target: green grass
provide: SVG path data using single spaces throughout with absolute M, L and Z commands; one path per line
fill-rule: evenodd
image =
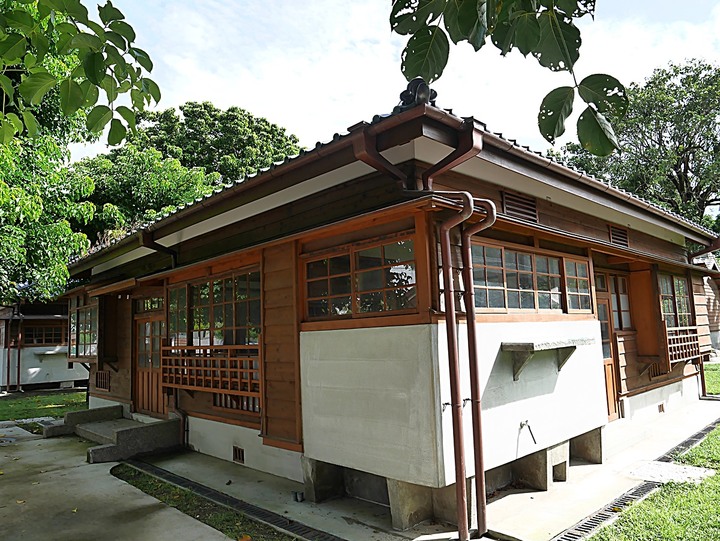
M 111 473 L 142 491 L 194 518 L 218 530 L 233 539 L 251 541 L 297 541 L 296 537 L 283 534 L 264 524 L 255 521 L 238 512 L 226 507 L 215 503 L 203 497 L 139 471 L 125 464 L 121 464 L 112 468 Z
M 716 474 L 697 485 L 690 483 L 668 483 L 645 499 L 623 511 L 619 519 L 611 525 L 603 528 L 590 538 L 590 541 L 701 541 L 720 540 L 720 475 Z M 701 467 L 720 469 L 720 429 L 714 429 L 702 443 L 677 459 L 678 462 Z
M 41 417 L 50 417 L 61 418 L 67 412 L 86 409 L 86 392 L 51 392 L 35 393 L 27 395 L 10 395 L 0 398 L 0 420 L 16 420 Z
M 706 388 L 707 394 L 711 394 L 716 395 L 720 394 L 720 364 L 706 364 L 704 365 Z

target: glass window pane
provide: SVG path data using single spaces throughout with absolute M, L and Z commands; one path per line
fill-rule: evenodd
M 543 256 L 537 256 L 536 259 L 536 264 L 537 272 L 542 273 L 548 273 L 548 258 Z
M 476 245 L 472 245 L 471 249 L 472 253 L 472 261 L 473 265 L 478 265 L 485 266 L 484 247 Z
M 622 312 L 622 324 L 624 329 L 630 329 L 632 326 L 631 317 L 629 312 Z
M 570 295 L 569 298 L 569 308 L 575 310 L 580 309 L 580 301 L 578 296 L 576 295 Z
M 549 265 L 549 272 L 552 274 L 560 274 L 560 259 L 558 258 L 550 258 L 548 259 Z
M 243 326 L 247 323 L 248 319 L 247 306 L 247 302 L 241 302 L 235 304 L 235 321 L 237 326 Z
M 350 272 L 350 255 L 343 255 L 341 256 L 337 256 L 330 259 L 330 275 L 345 274 Z
M 319 299 L 317 300 L 308 301 L 308 313 L 309 317 L 320 317 L 328 315 L 328 299 Z
M 223 300 L 226 302 L 231 302 L 233 299 L 233 280 L 229 278 L 224 280 L 224 285 L 223 283 L 224 291 L 224 295 Z
M 344 296 L 330 299 L 330 309 L 332 314 L 337 316 L 341 316 L 350 315 L 352 311 L 352 302 L 350 296 Z
M 620 296 L 620 306 L 622 310 L 629 310 L 629 297 L 627 294 L 623 294 L 621 295 Z
M 359 310 L 362 312 L 378 312 L 383 310 L 383 297 L 382 292 L 373 292 L 360 295 L 359 302 Z
M 414 286 L 409 288 L 406 288 L 391 290 L 387 292 L 387 310 L 402 310 L 414 308 L 416 305 L 416 295 Z
M 222 302 L 223 298 L 223 280 L 215 280 L 212 285 L 213 291 L 213 302 L 218 303 Z
M 488 284 L 485 277 L 485 268 L 474 268 L 473 271 L 473 281 L 475 285 L 483 286 Z
M 578 262 L 580 263 L 576 263 L 577 272 L 578 272 L 577 276 L 584 278 L 588 278 L 588 265 L 585 263 Z
M 533 278 L 532 274 L 526 274 L 524 273 L 519 276 L 520 279 L 519 282 L 520 289 L 529 290 L 533 290 Z
M 535 297 L 533 292 L 523 291 L 520 294 L 520 304 L 522 309 L 535 309 Z
M 308 297 L 323 297 L 328 295 L 328 282 L 327 278 L 322 280 L 317 280 L 311 281 L 307 283 L 307 291 Z
M 487 282 L 488 286 L 493 287 L 502 287 L 504 286 L 502 270 L 498 269 L 492 269 L 488 268 L 487 271 Z
M 356 283 L 358 291 L 365 291 L 383 288 L 384 280 L 383 271 L 379 269 L 377 270 L 357 273 Z
M 330 279 L 330 294 L 335 295 L 349 294 L 351 291 L 351 279 L 349 275 L 345 276 L 337 277 Z
M 517 256 L 518 256 L 517 252 L 506 250 L 504 260 L 506 269 L 511 269 L 515 270 L 518 268 L 517 263 Z
M 490 307 L 495 308 L 505 308 L 505 304 L 504 291 L 500 290 L 488 290 L 488 303 Z
M 572 293 L 578 292 L 578 283 L 577 279 L 569 278 L 567 280 L 567 288 L 569 292 L 574 292 Z
M 198 292 L 198 296 L 199 304 L 208 304 L 210 299 L 210 286 L 209 281 L 198 286 L 197 285 Z
M 261 322 L 261 308 L 259 300 L 252 300 L 248 302 L 248 322 L 255 325 L 260 326 Z
M 533 269 L 532 261 L 532 257 L 530 254 L 520 253 L 518 255 L 518 266 L 519 270 L 524 271 L 531 272 Z
M 320 259 L 322 260 L 312 261 L 307 264 L 306 271 L 308 278 L 316 278 L 326 276 L 328 275 L 328 259 Z
M 489 266 L 502 267 L 501 250 L 502 249 L 496 248 L 485 247 L 485 252 L 486 264 Z
M 506 274 L 506 282 L 507 288 L 512 289 L 519 289 L 519 278 L 517 272 L 511 272 L 507 271 Z M 491 285 L 497 285 L 496 283 Z
M 213 307 L 213 324 L 214 328 L 224 328 L 224 309 L 223 305 L 217 305 Z
M 592 309 L 591 308 L 591 300 L 589 296 L 584 295 L 580 297 L 580 303 L 581 309 L 586 310 Z
M 385 287 L 391 287 L 408 286 L 415 283 L 415 270 L 414 265 L 408 264 L 402 265 L 398 264 L 393 266 L 388 269 L 385 269 Z
M 476 289 L 474 293 L 475 301 L 475 306 L 479 308 L 488 308 L 488 297 L 486 289 Z
M 545 275 L 538 275 L 537 278 L 537 286 L 539 291 L 550 291 L 550 277 L 549 277 Z
M 412 261 L 414 258 L 414 253 L 413 240 L 407 239 L 383 246 L 385 262 L 387 264 L 393 264 L 408 261 Z
M 356 253 L 356 264 L 358 269 L 365 269 L 378 267 L 382 266 L 382 252 L 381 247 L 377 247 L 369 248 Z
M 261 295 L 261 288 L 260 273 L 258 272 L 248 273 L 248 298 L 253 299 L 259 299 Z
M 575 263 L 571 261 L 566 261 L 565 264 L 565 271 L 567 275 L 572 276 L 577 276 L 576 272 Z
M 577 280 L 578 286 L 578 290 L 580 293 L 589 294 L 590 292 L 589 284 L 589 280 L 585 279 L 579 279 Z

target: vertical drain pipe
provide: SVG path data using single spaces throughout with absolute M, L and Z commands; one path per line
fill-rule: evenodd
M 455 297 L 450 236 L 450 230 L 466 220 L 473 214 L 473 197 L 467 192 L 434 192 L 439 194 L 462 198 L 463 208 L 458 214 L 444 221 L 440 226 L 440 232 L 446 327 L 448 347 L 450 385 L 451 396 L 450 401 L 452 417 L 456 487 L 457 516 L 459 537 L 459 541 L 468 541 L 469 537 L 466 478 L 463 425 L 462 418 L 462 402 L 460 390 L 459 358 L 457 332 L 457 315 L 455 307 Z
M 475 203 L 486 211 L 486 216 L 479 222 L 463 230 L 462 235 L 462 253 L 464 297 L 466 316 L 470 377 L 472 422 L 473 432 L 476 497 L 476 509 L 478 525 L 478 537 L 483 536 L 487 531 L 487 520 L 486 515 L 487 509 L 482 431 L 482 410 L 477 338 L 475 316 L 471 239 L 473 235 L 492 226 L 496 219 L 496 208 L 492 201 L 478 198 Z

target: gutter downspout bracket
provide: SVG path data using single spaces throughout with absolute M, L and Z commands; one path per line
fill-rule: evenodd
M 425 171 L 422 175 L 422 190 L 432 190 L 434 177 L 447 171 L 475 156 L 482 150 L 483 142 L 482 133 L 474 129 L 472 122 L 466 122 L 466 128 L 459 133 L 458 147 L 442 160 Z
M 178 255 L 176 251 L 162 245 L 154 241 L 152 234 L 146 231 L 142 231 L 140 234 L 140 246 L 148 248 L 162 253 L 169 254 L 172 260 L 171 263 L 171 268 L 177 268 L 177 263 Z
M 389 176 L 397 181 L 402 189 L 406 189 L 407 179 L 407 175 L 396 166 L 381 155 L 377 149 L 377 138 L 376 134 L 370 132 L 369 127 L 364 127 L 361 137 L 353 140 L 353 150 L 355 158 L 370 166 L 376 170 Z

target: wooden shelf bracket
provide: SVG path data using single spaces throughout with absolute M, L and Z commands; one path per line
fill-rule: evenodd
M 559 372 L 579 346 L 584 345 L 589 345 L 595 343 L 595 338 L 581 338 L 577 339 L 569 339 L 554 341 L 510 342 L 503 342 L 500 349 L 505 352 L 510 352 L 513 362 L 513 380 L 518 382 L 520 374 L 537 353 L 543 351 L 555 351 L 557 367 Z

